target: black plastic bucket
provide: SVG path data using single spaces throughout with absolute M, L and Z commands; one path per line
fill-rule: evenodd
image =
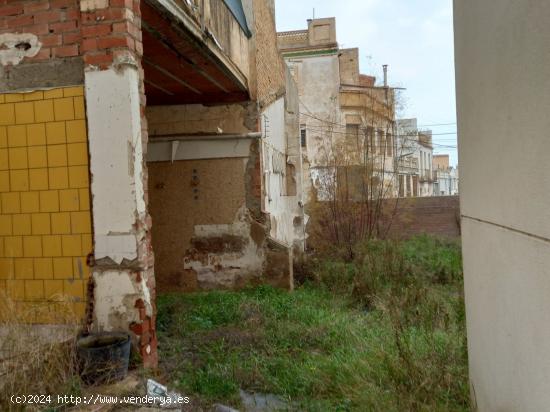
M 128 334 L 123 332 L 105 332 L 80 336 L 77 341 L 77 352 L 79 360 L 81 378 L 88 385 L 109 383 L 124 379 L 127 375 L 128 369 L 130 350 L 130 338 Z

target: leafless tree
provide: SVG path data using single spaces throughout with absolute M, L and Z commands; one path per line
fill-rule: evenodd
M 361 122 L 356 124 L 342 124 L 335 114 L 323 118 L 317 117 L 316 127 L 322 136 L 321 166 L 313 172 L 316 192 L 309 211 L 311 217 L 310 234 L 314 246 L 321 247 L 334 247 L 344 251 L 347 258 L 353 258 L 355 243 L 370 239 L 387 237 L 398 203 L 397 171 L 400 155 L 396 141 L 395 120 L 395 100 L 394 91 L 389 88 L 374 87 L 360 89 L 363 110 L 360 114 Z

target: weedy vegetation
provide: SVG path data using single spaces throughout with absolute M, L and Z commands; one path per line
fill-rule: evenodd
M 257 287 L 238 292 L 221 291 L 183 295 L 173 294 L 159 296 L 157 327 L 160 339 L 161 366 L 169 383 L 188 396 L 200 399 L 207 405 L 218 402 L 239 406 L 239 390 L 276 394 L 287 400 L 290 410 L 319 411 L 463 411 L 469 410 L 465 321 L 460 250 L 458 242 L 422 236 L 403 242 L 368 240 L 355 245 L 351 260 L 337 253 L 300 262 L 295 273 L 301 284 L 291 293 L 267 287 Z
M 56 395 L 81 394 L 81 383 L 78 372 L 75 343 L 76 336 L 81 324 L 74 313 L 70 302 L 60 296 L 49 301 L 39 302 L 26 308 L 16 307 L 16 303 L 0 291 L 0 411 L 37 411 L 45 409 L 45 403 L 57 404 Z M 10 402 L 12 396 L 33 394 L 51 395 L 50 400 L 44 397 L 40 399 L 41 403 L 35 402 L 24 405 Z M 53 326 L 43 329 L 33 324 L 38 318 L 43 319 L 48 318 Z M 59 409 L 46 409 L 52 411 Z

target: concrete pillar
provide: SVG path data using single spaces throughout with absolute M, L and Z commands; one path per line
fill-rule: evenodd
M 147 174 L 144 156 L 147 140 L 147 129 L 144 113 L 143 73 L 141 67 L 141 25 L 139 1 L 121 3 L 132 7 L 122 6 L 120 1 L 103 1 L 81 2 L 83 42 L 86 46 L 84 55 L 85 69 L 85 86 L 89 142 L 94 241 L 94 261 L 92 265 L 93 293 L 90 288 L 91 309 L 89 316 L 89 327 L 96 331 L 129 330 L 146 366 L 155 367 L 157 362 L 155 327 L 155 292 L 152 249 L 150 239 L 150 220 L 147 209 Z

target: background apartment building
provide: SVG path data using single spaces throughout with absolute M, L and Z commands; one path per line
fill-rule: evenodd
M 414 118 L 410 119 L 400 119 L 396 121 L 397 141 L 396 151 L 397 149 L 398 167 L 399 197 L 424 197 L 433 195 L 433 185 L 434 179 L 432 162 L 433 156 L 432 135 L 431 131 L 419 131 L 417 119 Z
M 278 45 L 293 77 L 297 83 L 300 106 L 300 128 L 304 170 L 304 191 L 311 194 L 312 184 L 321 200 L 330 195 L 322 188 L 334 184 L 345 175 L 352 185 L 361 186 L 361 171 L 359 167 L 368 163 L 377 183 L 385 188 L 386 194 L 393 195 L 397 192 L 395 180 L 394 91 L 388 87 L 386 79 L 383 87 L 375 86 L 375 78 L 361 74 L 359 68 L 358 48 L 342 49 L 337 44 L 335 18 L 309 19 L 307 29 L 278 33 Z
M 458 173 L 458 168 L 450 166 L 448 154 L 433 155 L 434 193 L 435 196 L 447 196 L 458 195 L 458 182 L 459 178 Z

